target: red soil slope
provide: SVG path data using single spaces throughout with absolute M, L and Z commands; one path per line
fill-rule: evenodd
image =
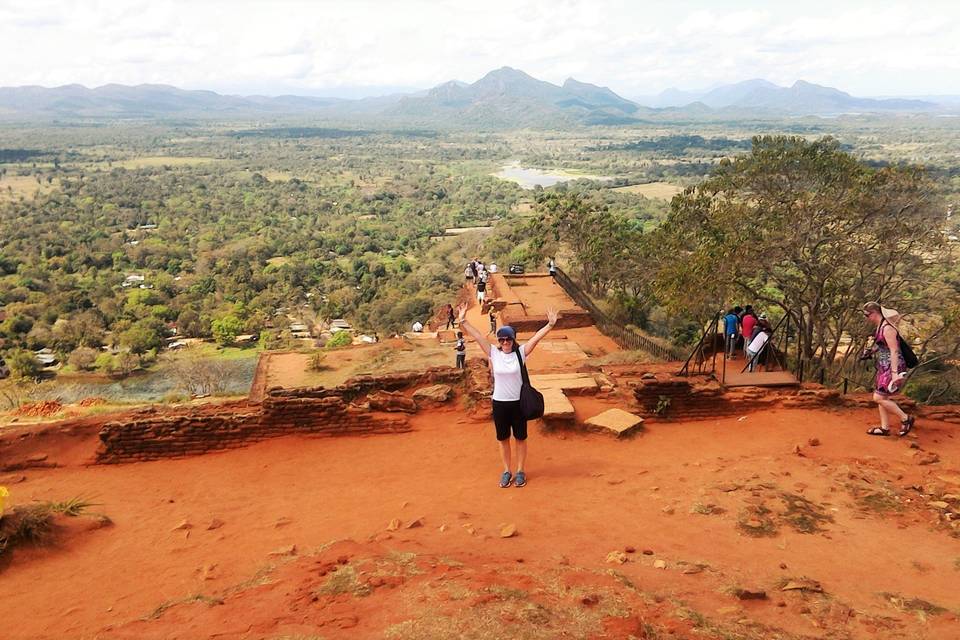
M 427 614 L 453 628 L 481 613 L 523 628 L 583 629 L 582 637 L 638 637 L 637 624 L 677 631 L 680 637 L 722 637 L 720 629 L 770 638 L 763 629 L 779 629 L 792 637 L 956 637 L 960 544 L 921 495 L 960 490 L 960 445 L 953 426 L 924 423 L 916 434 L 918 445 L 939 455 L 937 464 L 920 465 L 906 441 L 867 438 L 862 432 L 872 414 L 783 411 L 711 422 L 655 424 L 642 436 L 623 442 L 592 434 L 535 432 L 531 439 L 530 484 L 522 489 L 497 487 L 498 463 L 490 424 L 467 421 L 459 411 L 438 411 L 415 416 L 415 432 L 381 437 L 329 439 L 285 438 L 203 457 L 117 466 L 72 466 L 16 472 L 27 480 L 11 486 L 15 503 L 93 495 L 116 525 L 69 538 L 50 548 L 18 550 L 0 576 L 0 612 L 5 638 L 123 637 L 151 638 L 276 637 L 297 633 L 332 638 L 383 637 L 385 629 L 409 630 L 413 637 L 451 637 L 442 628 L 419 628 Z M 782 495 L 803 496 L 833 520 L 810 534 L 787 515 Z M 788 579 L 818 580 L 825 593 L 778 590 Z M 342 556 L 358 578 L 331 583 L 331 563 Z M 750 537 L 738 523 L 769 519 L 772 537 Z M 918 618 L 914 597 L 947 610 Z M 734 589 L 766 590 L 767 600 L 738 600 Z M 480 601 L 499 604 L 485 613 L 462 607 Z M 609 552 L 629 550 L 624 564 L 607 562 Z M 516 537 L 500 538 L 501 523 L 516 525 Z M 573 605 L 590 620 L 562 618 Z M 386 531 L 394 517 L 402 522 L 399 531 Z M 576 603 L 594 593 L 600 603 Z M 682 631 L 698 625 L 705 636 Z M 423 526 L 404 528 L 419 518 Z

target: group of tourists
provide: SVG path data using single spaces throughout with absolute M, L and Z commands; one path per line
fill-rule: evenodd
M 469 304 L 460 304 L 455 315 L 452 305 L 447 305 L 447 328 L 459 328 L 455 347 L 457 368 L 464 368 L 466 352 L 465 331 L 487 356 L 493 382 L 492 415 L 503 467 L 499 484 L 501 488 L 526 486 L 528 480 L 525 469 L 527 454 L 527 419 L 521 405 L 521 392 L 527 379 L 526 362 L 538 344 L 556 325 L 558 313 L 551 308 L 547 313 L 548 322 L 524 344 L 518 344 L 515 329 L 506 325 L 497 328 L 496 311 L 489 309 L 490 332 L 486 333 L 470 324 L 466 316 Z M 879 407 L 880 423 L 866 432 L 871 435 L 886 436 L 891 435 L 891 418 L 895 417 L 900 419 L 899 436 L 905 436 L 913 429 L 915 419 L 900 408 L 892 397 L 902 389 L 909 367 L 917 366 L 916 358 L 909 346 L 900 336 L 897 326 L 899 314 L 872 301 L 863 306 L 863 317 L 875 325 L 873 346 L 864 352 L 862 359 L 875 358 L 877 371 L 873 398 Z M 731 308 L 722 318 L 727 358 L 736 359 L 742 350 L 749 370 L 753 371 L 756 365 L 765 363 L 773 329 L 766 313 L 758 312 L 750 304 Z M 482 305 L 489 273 L 497 271 L 494 264 L 488 269 L 476 258 L 465 268 L 465 277 L 477 285 L 477 300 Z M 556 276 L 556 262 L 551 258 L 548 268 L 551 276 Z M 488 342 L 489 335 L 495 335 L 496 343 Z M 516 444 L 511 448 L 511 436 Z
M 475 283 L 477 301 L 482 304 L 486 298 L 486 292 L 488 280 L 491 273 L 496 273 L 498 269 L 497 265 L 493 262 L 486 266 L 479 258 L 475 258 L 469 262 L 464 271 L 465 281 Z
M 749 371 L 754 372 L 756 364 L 766 364 L 766 349 L 773 330 L 766 313 L 757 313 L 752 305 L 748 304 L 743 307 L 736 306 L 728 310 L 723 319 L 726 356 L 731 359 L 736 359 L 738 353 L 742 351 L 747 362 Z

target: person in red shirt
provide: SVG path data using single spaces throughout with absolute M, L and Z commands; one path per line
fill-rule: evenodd
M 752 305 L 746 305 L 744 312 L 741 318 L 741 334 L 743 335 L 744 343 L 744 350 L 746 356 L 746 351 L 753 337 L 753 332 L 757 322 L 757 316 L 753 309 Z

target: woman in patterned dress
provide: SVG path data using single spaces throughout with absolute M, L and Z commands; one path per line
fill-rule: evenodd
M 898 332 L 893 323 L 900 317 L 898 313 L 883 308 L 879 303 L 869 302 L 863 306 L 863 316 L 877 327 L 874 334 L 874 345 L 870 352 L 875 356 L 876 370 L 876 378 L 873 399 L 877 403 L 880 416 L 880 425 L 873 427 L 866 432 L 870 435 L 883 436 L 890 436 L 890 414 L 897 415 L 902 423 L 897 434 L 902 437 L 912 430 L 915 418 L 904 412 L 892 398 L 899 391 L 906 374 L 907 368 L 899 347 Z

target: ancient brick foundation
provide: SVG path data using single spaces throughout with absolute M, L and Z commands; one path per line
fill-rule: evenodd
M 372 411 L 356 401 L 373 390 L 401 390 L 429 384 L 459 382 L 464 376 L 464 371 L 450 368 L 434 368 L 420 372 L 356 377 L 335 388 L 270 389 L 261 404 L 252 403 L 242 410 L 226 409 L 221 413 L 211 412 L 201 415 L 167 414 L 156 411 L 144 411 L 133 415 L 130 420 L 107 422 L 99 432 L 100 445 L 96 455 L 96 463 L 115 463 L 197 455 L 213 451 L 240 447 L 255 442 L 284 435 L 305 434 L 320 436 L 362 435 L 405 432 L 411 428 L 407 417 Z
M 825 407 L 848 404 L 836 390 L 824 388 L 817 385 L 799 388 L 770 388 L 748 387 L 724 390 L 715 380 L 704 377 L 665 377 L 659 375 L 655 378 L 642 380 L 634 387 L 634 397 L 640 411 L 645 417 L 666 420 L 696 420 L 732 416 L 774 407 L 798 409 L 821 409 Z

